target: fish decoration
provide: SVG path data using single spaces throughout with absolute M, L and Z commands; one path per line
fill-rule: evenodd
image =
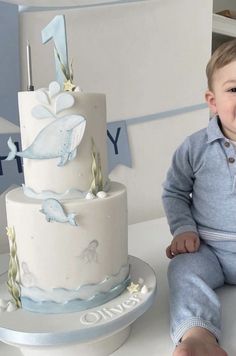
M 43 201 L 42 208 L 40 211 L 41 213 L 45 214 L 47 222 L 55 221 L 61 223 L 67 223 L 67 222 L 73 226 L 78 226 L 78 224 L 76 221 L 76 214 L 74 213 L 67 214 L 64 209 L 60 202 L 58 200 L 50 198 Z
M 11 136 L 8 140 L 8 145 L 10 152 L 5 160 L 13 160 L 17 156 L 30 159 L 44 159 L 61 158 L 57 166 L 64 166 L 69 161 L 73 160 L 76 156 L 78 147 L 83 137 L 86 125 L 86 121 L 84 117 L 80 115 L 67 115 L 58 119 L 57 119 L 41 130 L 31 145 L 22 152 L 17 152 L 17 148 L 13 142 Z

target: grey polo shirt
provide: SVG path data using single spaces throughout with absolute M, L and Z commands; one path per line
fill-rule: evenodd
M 172 164 L 167 174 L 166 180 L 163 185 L 164 190 L 162 197 L 164 207 L 170 227 L 171 233 L 175 236 L 183 232 L 190 231 L 198 232 L 202 230 L 212 232 L 220 236 L 221 233 L 230 235 L 234 234 L 236 240 L 236 157 L 235 146 L 223 134 L 220 128 L 220 123 L 219 118 L 215 117 L 210 120 L 208 127 L 201 130 L 189 136 L 185 140 L 176 151 L 172 160 Z

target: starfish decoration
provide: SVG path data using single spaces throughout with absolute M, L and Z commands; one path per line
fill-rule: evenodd
M 70 79 L 65 82 L 64 83 L 64 91 L 74 91 L 76 87 L 71 81 Z
M 136 284 L 132 282 L 131 283 L 127 288 L 127 289 L 131 294 L 138 293 L 140 290 L 140 284 Z

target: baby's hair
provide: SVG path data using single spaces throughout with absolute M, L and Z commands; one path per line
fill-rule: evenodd
M 213 78 L 216 71 L 217 70 L 236 60 L 236 39 L 235 39 L 222 43 L 216 50 L 215 50 L 212 56 L 207 65 L 206 69 L 206 73 L 208 82 L 208 86 L 209 90 L 213 90 Z

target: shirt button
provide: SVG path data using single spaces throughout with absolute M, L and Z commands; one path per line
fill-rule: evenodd
M 229 147 L 230 145 L 230 144 L 227 140 L 224 144 L 225 147 Z
M 229 157 L 228 160 L 229 163 L 234 163 L 235 161 L 236 160 L 232 157 Z

